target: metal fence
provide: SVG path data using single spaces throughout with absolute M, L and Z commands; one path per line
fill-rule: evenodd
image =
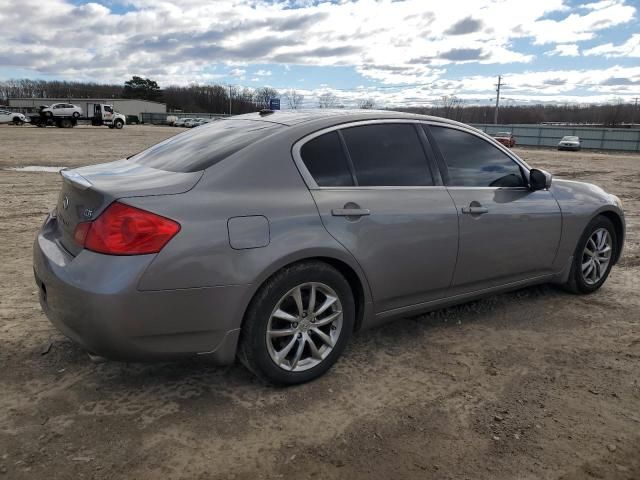
M 589 149 L 611 150 L 640 152 L 640 129 L 616 128 L 599 128 L 564 126 L 557 126 L 514 124 L 497 125 L 489 124 L 473 124 L 473 126 L 491 135 L 500 132 L 512 132 L 516 139 L 516 144 L 523 146 L 533 146 L 556 147 L 562 136 L 576 136 L 580 138 L 582 147 Z
M 201 113 L 142 113 L 141 119 L 141 123 L 158 124 L 167 124 L 167 117 L 184 118 L 206 118 L 208 119 L 225 117 L 229 114 Z

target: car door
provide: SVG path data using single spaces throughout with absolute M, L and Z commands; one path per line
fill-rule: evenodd
M 9 111 L 0 111 L 0 123 L 9 123 L 12 119 Z
M 426 152 L 426 137 L 417 123 L 388 122 L 379 121 L 349 125 L 318 133 L 298 143 L 294 149 L 294 154 L 313 195 L 323 222 L 329 233 L 353 255 L 367 276 L 377 313 L 417 304 L 444 297 L 451 283 L 457 252 L 457 214 L 451 198 L 437 176 L 435 182 Z
M 459 214 L 459 253 L 452 286 L 452 293 L 457 294 L 510 283 L 552 273 L 552 267 L 560 240 L 561 228 L 561 212 L 557 202 L 549 190 L 532 191 L 528 187 L 528 168 L 501 148 L 472 129 L 440 124 L 426 127 L 435 152 L 438 157 L 443 177 Z

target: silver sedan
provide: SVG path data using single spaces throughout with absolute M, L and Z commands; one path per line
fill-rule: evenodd
M 306 382 L 326 372 L 344 350 L 353 332 L 403 317 L 534 284 L 556 283 L 575 293 L 588 294 L 600 288 L 623 250 L 625 223 L 620 199 L 592 184 L 553 179 L 549 173 L 532 167 L 493 139 L 469 126 L 440 118 L 389 112 L 351 111 L 272 112 L 268 110 L 209 123 L 169 139 L 125 160 L 63 171 L 59 201 L 38 233 L 34 247 L 34 270 L 42 307 L 53 324 L 93 355 L 125 360 L 204 355 L 223 365 L 239 359 L 259 377 L 279 385 Z

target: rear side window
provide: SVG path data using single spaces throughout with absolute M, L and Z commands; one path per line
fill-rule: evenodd
M 443 156 L 448 169 L 449 179 L 448 186 L 494 187 L 519 187 L 525 185 L 520 168 L 510 157 L 489 142 L 475 135 L 462 131 L 446 127 L 430 126 L 429 128 Z
M 304 144 L 300 152 L 303 162 L 318 185 L 322 187 L 330 187 L 353 186 L 353 179 L 349 170 L 346 158 L 337 132 L 333 131 L 322 135 L 311 140 Z
M 341 131 L 344 138 L 352 161 L 359 186 L 431 186 L 433 183 L 424 151 L 414 124 L 402 123 L 384 123 L 346 128 Z
M 152 168 L 177 172 L 191 172 L 203 170 L 219 162 L 229 156 L 284 127 L 278 124 L 264 122 L 244 120 L 220 120 L 188 131 L 172 137 L 145 150 L 129 158 L 133 162 Z

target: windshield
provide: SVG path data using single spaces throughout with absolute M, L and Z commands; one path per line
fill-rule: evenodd
M 573 136 L 566 136 L 561 139 L 564 141 L 578 141 L 579 139 L 579 137 Z
M 283 125 L 258 121 L 226 119 L 213 123 L 207 123 L 198 128 L 179 134 L 149 148 L 129 158 L 133 162 L 153 168 L 177 172 L 193 172 L 203 170 L 213 165 L 253 143 L 260 140 L 282 128 Z

